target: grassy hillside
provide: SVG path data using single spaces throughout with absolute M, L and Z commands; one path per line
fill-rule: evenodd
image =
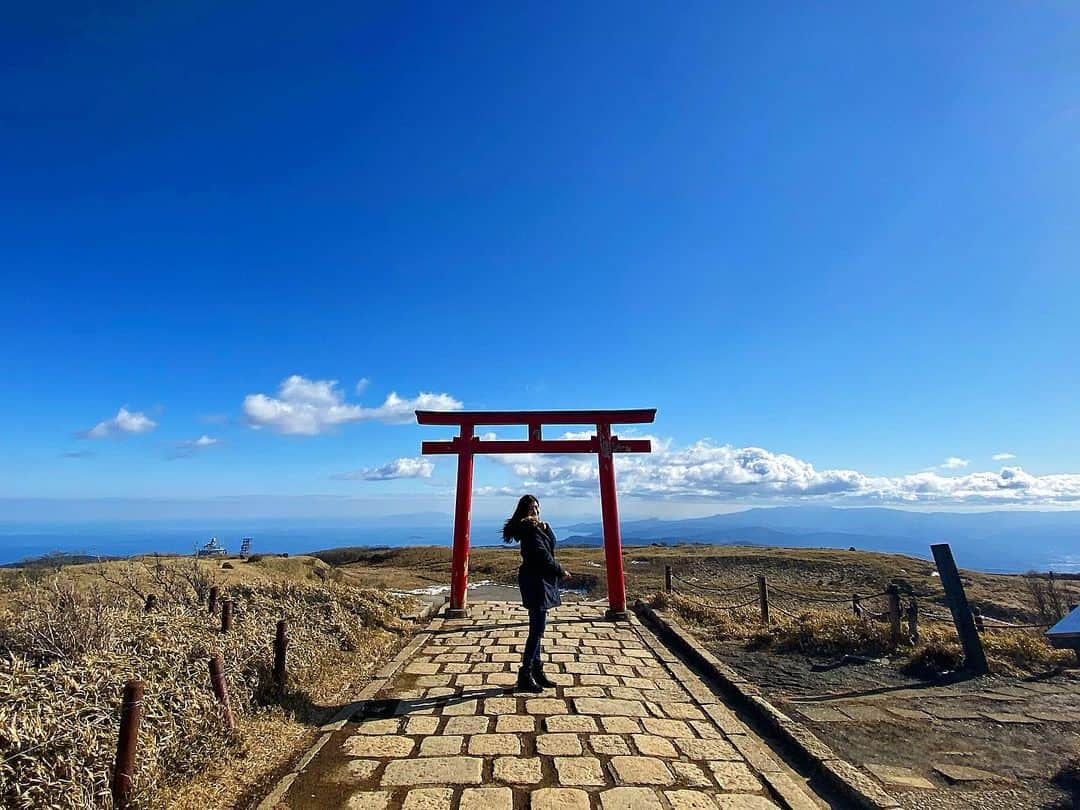
M 309 739 L 328 713 L 354 693 L 408 634 L 410 625 L 401 617 L 414 603 L 378 590 L 357 588 L 320 559 L 263 558 L 252 562 L 158 558 L 6 572 L 0 592 L 0 807 L 109 808 L 108 778 L 117 739 L 120 698 L 125 681 L 136 677 L 146 684 L 135 787 L 138 806 L 184 808 L 229 807 L 252 795 Z M 230 733 L 209 688 L 208 659 L 221 654 L 239 728 Z M 272 641 L 278 618 L 289 622 L 289 684 L 283 692 L 271 683 Z M 212 584 L 235 601 L 234 629 L 223 635 L 218 617 L 208 613 L 204 597 Z M 154 593 L 157 607 L 146 612 L 145 596 Z
M 663 589 L 665 565 L 671 565 L 676 576 L 693 584 L 676 582 L 676 590 L 694 591 L 697 587 L 732 588 L 753 583 L 759 574 L 764 574 L 772 587 L 807 596 L 848 597 L 855 592 L 865 595 L 881 592 L 889 583 L 896 583 L 904 594 L 918 594 L 922 605 L 932 610 L 946 611 L 944 596 L 932 562 L 902 555 L 831 549 L 782 548 L 693 545 L 624 548 L 623 559 L 628 594 L 632 599 Z M 312 556 L 339 567 L 348 581 L 368 587 L 411 589 L 449 582 L 451 549 L 444 547 L 410 547 L 386 549 L 345 548 L 316 552 Z M 970 601 L 988 616 L 1021 623 L 1039 620 L 1030 582 L 1026 577 L 961 571 Z M 575 575 L 570 587 L 587 588 L 594 599 L 606 596 L 606 571 L 603 548 L 561 547 L 556 556 Z M 514 585 L 520 560 L 516 547 L 473 547 L 470 556 L 470 580 L 488 579 Z M 1057 583 L 1064 603 L 1080 602 L 1080 582 Z

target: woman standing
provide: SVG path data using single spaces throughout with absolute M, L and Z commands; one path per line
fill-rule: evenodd
M 502 534 L 505 542 L 519 541 L 522 560 L 518 578 L 523 606 L 529 611 L 529 631 L 517 680 L 517 689 L 535 693 L 556 685 L 544 675 L 541 659 L 541 642 L 546 626 L 547 610 L 561 604 L 558 584 L 560 580 L 571 577 L 554 559 L 555 537 L 549 525 L 540 520 L 540 507 L 536 496 L 525 494 L 519 501 L 513 515 L 505 522 Z

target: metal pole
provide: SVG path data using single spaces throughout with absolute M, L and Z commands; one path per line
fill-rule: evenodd
M 474 429 L 472 425 L 462 425 L 459 439 L 456 502 L 451 575 L 451 592 L 450 603 L 446 612 L 447 618 L 462 618 L 466 615 L 470 528 L 471 500 L 473 477 L 473 454 L 472 449 Z
M 770 622 L 769 599 L 767 581 L 765 575 L 758 575 L 759 602 L 760 608 L 760 618 L 762 626 L 768 626 Z
M 209 670 L 212 688 L 216 698 L 222 707 L 227 728 L 231 731 L 235 729 L 235 720 L 231 709 L 226 680 L 225 680 L 223 659 L 221 655 L 215 655 L 209 661 Z
M 221 601 L 221 632 L 225 633 L 231 630 L 233 614 L 233 602 L 230 598 Z
M 665 565 L 665 592 L 670 593 L 672 592 L 672 567 L 669 565 Z
M 273 680 L 275 684 L 278 688 L 283 690 L 286 685 L 286 651 L 287 647 L 286 624 L 286 620 L 279 620 L 277 623 L 274 649 L 275 655 L 274 659 Z
M 965 668 L 975 674 L 985 674 L 989 672 L 989 668 L 978 632 L 975 625 L 963 585 L 950 548 L 949 544 L 936 544 L 931 547 L 940 578 L 965 655 Z
M 208 612 L 212 614 L 216 613 L 220 591 L 218 586 L 212 586 L 209 591 L 208 604 Z
M 625 588 L 613 455 L 611 429 L 609 424 L 598 424 L 599 450 L 598 454 L 599 470 L 599 483 L 607 576 L 609 607 L 605 616 L 611 620 L 627 619 Z
M 144 682 L 137 680 L 130 680 L 125 685 L 122 701 L 118 742 L 111 789 L 114 807 L 118 810 L 124 810 L 130 803 L 132 795 L 138 734 L 141 718 L 141 709 L 144 692 Z

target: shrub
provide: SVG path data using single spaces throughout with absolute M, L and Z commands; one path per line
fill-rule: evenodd
M 963 664 L 963 656 L 959 643 L 950 643 L 934 642 L 919 645 L 912 653 L 908 661 L 902 666 L 901 671 L 905 674 L 918 678 L 931 679 L 937 678 L 947 673 L 959 670 Z
M 745 640 L 748 649 L 800 653 L 813 656 L 859 655 L 877 657 L 890 654 L 890 628 L 888 623 L 835 610 L 805 610 L 796 616 L 782 615 L 768 628 L 760 627 L 758 609 L 728 610 L 710 600 L 684 594 L 661 592 L 648 598 L 653 607 L 669 610 L 694 626 L 695 632 L 707 639 Z M 981 635 L 988 662 L 994 672 L 1019 673 L 1066 665 L 1075 660 L 1075 652 L 1052 648 L 1037 630 L 991 630 Z M 962 667 L 963 655 L 952 623 L 923 621 L 920 625 L 920 643 L 912 645 L 904 623 L 898 652 L 907 656 L 901 671 L 916 677 L 935 677 Z

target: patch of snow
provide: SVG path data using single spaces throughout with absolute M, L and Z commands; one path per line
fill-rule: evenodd
M 435 585 L 423 588 L 402 591 L 398 590 L 391 593 L 402 595 L 437 595 L 450 592 L 451 587 L 448 583 L 445 585 Z M 486 586 L 498 585 L 493 580 L 480 580 L 482 581 L 471 582 L 467 584 L 467 589 L 471 590 Z

